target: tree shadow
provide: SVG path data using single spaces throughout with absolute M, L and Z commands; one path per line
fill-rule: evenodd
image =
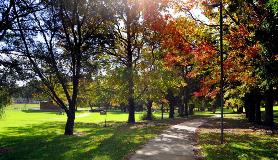
M 249 159 L 255 160 L 258 159 L 278 159 L 278 140 L 274 138 L 259 138 L 256 136 L 250 135 L 244 134 L 246 135 L 239 135 L 227 133 L 225 135 L 225 141 L 229 142 L 223 145 L 219 147 L 219 140 L 220 134 L 218 133 L 210 134 L 212 133 L 206 133 L 202 135 L 203 142 L 205 145 L 203 149 L 204 149 L 206 153 L 206 159 L 232 159 L 230 160 Z
M 59 111 L 55 111 L 43 110 L 23 110 L 20 112 L 29 113 L 38 113 L 51 114 L 59 114 L 60 112 Z
M 149 127 L 138 127 L 124 123 L 118 122 L 109 123 L 109 127 L 103 127 L 103 124 L 84 123 L 78 122 L 75 126 L 75 136 L 63 136 L 64 124 L 63 122 L 49 122 L 40 124 L 30 125 L 22 127 L 10 127 L 0 134 L 1 139 L 0 144 L 0 148 L 11 148 L 10 152 L 1 153 L 0 160 L 17 159 L 23 160 L 26 159 L 30 160 L 34 159 L 38 160 L 43 159 L 109 159 L 121 159 L 128 153 L 148 139 L 155 136 L 154 132 L 158 132 L 162 129 L 157 126 Z

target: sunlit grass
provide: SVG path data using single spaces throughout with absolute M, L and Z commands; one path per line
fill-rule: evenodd
M 91 113 L 87 111 L 77 112 L 76 116 L 75 131 L 75 136 L 64 136 L 63 134 L 66 120 L 66 115 L 59 115 L 55 112 L 24 111 L 8 109 L 5 113 L 4 118 L 0 120 L 0 150 L 4 148 L 6 153 L 0 153 L 0 160 L 17 159 L 35 160 L 46 159 L 61 159 L 74 160 L 78 159 L 109 160 L 117 160 L 121 159 L 133 151 L 148 140 L 155 137 L 160 132 L 168 127 L 168 125 L 160 123 L 152 123 L 140 122 L 134 125 L 130 125 L 126 123 L 128 117 L 128 113 L 114 112 L 108 112 L 107 116 L 96 113 Z M 140 116 L 144 113 L 136 113 L 136 121 L 140 121 Z M 104 127 L 104 121 L 106 117 L 107 123 L 107 127 Z
M 218 133 L 204 133 L 199 137 L 202 148 L 203 156 L 205 156 L 205 159 L 212 160 L 221 159 L 232 160 L 263 159 L 265 160 L 278 159 L 278 136 L 270 135 L 261 135 L 243 134 L 239 134 L 225 133 L 224 138 L 225 136 L 226 143 L 222 145 L 219 144 L 219 140 L 220 134 Z
M 212 120 L 201 127 L 201 128 L 198 132 L 198 143 L 201 147 L 201 154 L 205 159 L 210 160 L 220 159 L 233 160 L 271 160 L 278 159 L 278 133 L 273 133 L 269 130 L 261 129 L 260 128 L 254 129 L 254 126 L 246 120 L 244 115 L 240 114 L 231 114 L 224 119 L 224 144 L 220 145 L 220 123 L 219 119 Z

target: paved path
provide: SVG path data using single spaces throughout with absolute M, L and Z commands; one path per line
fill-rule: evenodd
M 172 126 L 171 128 L 165 131 L 160 135 L 159 135 L 154 139 L 151 140 L 141 148 L 142 149 L 137 150 L 135 154 L 131 156 L 130 160 L 194 160 L 194 154 L 193 147 L 194 143 L 193 139 L 194 133 L 199 126 L 203 124 L 207 120 L 199 118 L 195 118 L 197 119 L 192 119 L 180 124 Z

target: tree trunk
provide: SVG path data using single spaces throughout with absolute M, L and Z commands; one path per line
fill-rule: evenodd
M 169 102 L 169 110 L 170 108 L 169 114 L 169 118 L 173 119 L 174 117 L 174 112 L 175 108 L 174 104 L 175 98 L 172 90 L 170 89 L 168 89 L 167 94 L 167 99 Z
M 181 94 L 178 98 L 178 102 L 177 100 L 178 104 L 179 112 L 179 117 L 184 117 L 184 106 L 183 99 L 183 95 Z
M 132 64 L 130 64 L 128 68 L 128 110 L 129 112 L 128 123 L 135 123 L 135 112 L 134 97 L 134 86 L 132 68 Z
M 243 112 L 243 107 L 241 106 L 239 106 L 237 112 L 238 114 L 242 114 Z
M 253 102 L 249 102 L 249 112 L 248 121 L 251 122 L 255 122 L 255 103 Z
M 161 105 L 161 119 L 164 119 L 163 115 L 164 117 L 164 107 L 162 103 Z
M 205 100 L 203 96 L 202 99 L 200 111 L 203 112 L 205 111 Z
M 67 121 L 66 123 L 64 135 L 73 135 L 74 126 L 75 116 L 75 112 L 73 111 L 69 111 L 67 114 Z
M 174 113 L 175 107 L 172 102 L 171 104 L 170 102 L 170 109 L 169 114 L 169 118 L 172 119 L 174 118 Z
M 187 117 L 188 117 L 189 111 L 188 105 L 189 93 L 188 94 L 189 90 L 188 92 L 189 88 L 188 86 L 190 83 L 190 82 L 187 77 L 188 72 L 187 70 L 187 66 L 183 67 L 184 82 L 188 84 L 188 85 L 184 87 L 183 88 L 183 108 L 184 106 L 183 113 L 184 111 L 183 115 Z
M 261 100 L 260 95 L 256 96 L 255 95 L 256 99 L 255 102 L 254 100 L 255 104 L 255 123 L 260 124 L 261 124 L 261 115 L 260 104 Z
M 248 119 L 249 117 L 249 109 L 250 111 L 249 106 L 250 108 L 249 101 L 249 94 L 247 94 L 249 93 L 245 94 L 245 96 L 243 100 L 244 100 L 244 105 L 246 118 Z
M 147 105 L 147 115 L 146 120 L 152 120 L 152 107 L 153 101 L 152 100 L 148 100 Z
M 184 102 L 184 116 L 188 117 L 189 113 L 188 100 L 188 95 L 187 88 L 185 88 L 184 100 L 183 98 Z
M 132 36 L 131 29 L 132 31 L 131 24 L 130 10 L 127 5 L 126 10 L 127 8 L 127 14 L 126 12 L 127 18 L 126 22 L 127 34 L 127 43 L 126 47 L 127 59 L 127 73 L 128 93 L 128 108 L 129 112 L 128 123 L 135 123 L 135 114 L 134 97 L 134 89 L 133 72 L 133 59 L 132 42 Z
M 192 104 L 190 104 L 189 109 L 189 115 L 193 115 L 194 113 L 194 105 Z
M 270 89 L 266 92 L 266 99 L 265 114 L 265 125 L 268 126 L 272 127 L 274 126 L 273 113 L 274 98 L 273 95 L 273 90 L 272 88 Z
M 128 110 L 129 112 L 128 123 L 135 123 L 135 112 L 134 101 L 133 97 L 129 97 L 128 102 L 129 107 Z

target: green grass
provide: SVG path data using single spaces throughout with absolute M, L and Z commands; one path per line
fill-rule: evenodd
M 218 115 L 222 112 L 221 111 L 220 109 L 216 109 L 216 112 L 214 113 L 211 111 L 202 111 L 204 112 L 199 111 L 195 111 L 194 114 L 194 115 L 201 116 L 211 116 Z M 231 109 L 224 108 L 224 114 L 232 114 L 233 112 L 233 110 Z
M 41 107 L 40 106 L 39 104 L 11 104 L 13 105 L 7 106 L 6 110 L 25 110 L 37 108 L 37 109 Z
M 278 122 L 278 106 L 275 106 L 274 109 L 274 119 L 277 124 Z
M 274 120 L 277 124 L 278 122 L 278 106 L 274 106 Z
M 208 160 L 224 159 L 231 160 L 273 160 L 278 159 L 278 134 L 274 133 L 266 132 L 266 130 L 262 129 L 253 130 L 252 124 L 248 123 L 243 117 L 243 115 L 236 114 L 231 118 L 226 118 L 224 125 L 225 126 L 224 135 L 225 143 L 222 145 L 220 145 L 220 137 L 219 120 L 214 120 L 209 123 L 204 125 L 201 129 L 198 134 L 198 143 L 201 147 L 201 154 Z
M 227 142 L 223 145 L 219 145 L 219 141 L 220 133 L 205 133 L 199 137 L 201 141 L 202 146 L 203 154 L 206 158 L 204 159 L 213 160 L 219 159 L 232 160 L 271 160 L 278 159 L 278 136 L 264 135 L 257 135 L 243 134 L 239 135 L 237 134 L 227 133 L 224 135 Z
M 74 160 L 82 159 L 105 160 L 118 160 L 123 158 L 148 140 L 155 137 L 160 132 L 168 127 L 168 125 L 163 123 L 151 123 L 141 122 L 134 125 L 130 125 L 126 123 L 128 117 L 128 113 L 112 112 L 108 112 L 107 116 L 100 115 L 99 113 L 79 112 L 77 113 L 76 118 L 75 131 L 76 135 L 72 136 L 65 136 L 63 135 L 66 118 L 66 115 L 58 115 L 54 112 L 39 112 L 23 111 L 16 109 L 7 109 L 4 118 L 0 120 L 0 160 L 16 159 L 25 160 L 23 159 L 30 160 L 50 159 L 57 160 L 61 159 Z M 108 127 L 102 127 L 106 116 Z M 136 113 L 136 120 L 139 121 L 141 113 Z M 1 153 L 1 148 L 5 150 L 5 153 Z
M 278 123 L 278 106 L 274 106 L 273 111 L 274 109 L 274 119 L 275 123 Z M 262 113 L 262 117 L 264 117 L 265 113 L 265 108 L 261 108 Z

